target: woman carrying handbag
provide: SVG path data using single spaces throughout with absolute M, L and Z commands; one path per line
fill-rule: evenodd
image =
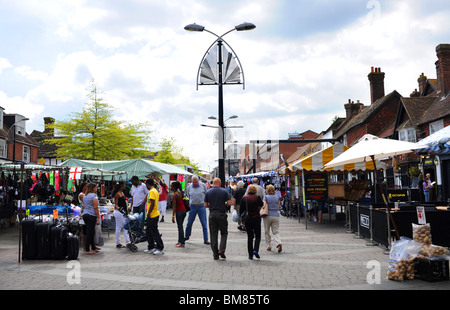
M 261 211 L 267 212 L 267 216 L 263 217 L 265 232 L 265 240 L 268 252 L 272 250 L 271 241 L 272 243 L 272 236 L 277 248 L 279 254 L 282 250 L 282 246 L 279 234 L 279 216 L 280 204 L 279 197 L 275 193 L 275 189 L 273 185 L 268 185 L 266 189 L 266 194 L 264 198 L 264 206 Z M 272 231 L 272 235 L 271 237 L 270 231 Z

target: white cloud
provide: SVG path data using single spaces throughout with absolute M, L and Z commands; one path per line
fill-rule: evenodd
M 34 71 L 28 66 L 21 66 L 14 69 L 15 72 L 18 73 L 26 78 L 30 80 L 45 81 L 48 76 L 49 75 L 45 72 L 39 71 Z
M 7 60 L 8 59 L 2 58 L 0 56 L 0 73 L 1 75 L 3 70 L 4 70 L 12 67 L 11 63 Z

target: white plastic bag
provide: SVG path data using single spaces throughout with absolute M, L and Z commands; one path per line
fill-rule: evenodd
M 239 216 L 236 210 L 233 210 L 232 215 L 232 221 L 234 222 L 238 222 Z
M 397 281 L 401 281 L 405 279 L 414 279 L 414 261 L 415 257 L 419 254 L 422 244 L 417 242 L 416 241 L 406 237 L 401 237 L 400 239 L 392 243 L 389 259 L 389 264 L 387 274 L 388 279 Z
M 94 241 L 95 245 L 99 246 L 103 246 L 104 244 L 104 242 L 101 228 L 101 224 L 96 224 L 95 227 L 95 232 Z

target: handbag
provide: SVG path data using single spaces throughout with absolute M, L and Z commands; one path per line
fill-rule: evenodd
M 260 210 L 260 216 L 263 217 L 264 217 L 268 215 L 268 206 L 266 203 Z
M 241 222 L 245 223 L 248 217 L 248 206 L 247 197 L 244 196 L 243 198 L 245 198 L 246 204 L 246 208 L 242 214 L 241 212 Z

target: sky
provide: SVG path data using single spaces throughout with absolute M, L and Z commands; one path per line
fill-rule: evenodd
M 132 123 L 150 122 L 152 130 L 150 148 L 157 149 L 158 142 L 165 137 L 175 137 L 176 145 L 206 172 L 217 166 L 218 147 L 213 140 L 215 129 L 199 126 L 205 124 L 217 127 L 217 121 L 209 120 L 208 116 L 218 116 L 218 86 L 196 86 L 197 72 L 202 58 L 216 38 L 208 32 L 188 32 L 183 29 L 187 24 L 196 23 L 219 35 L 244 22 L 256 24 L 255 30 L 229 33 L 224 38 L 239 58 L 245 77 L 245 89 L 240 85 L 224 85 L 224 119 L 236 114 L 239 118 L 227 120 L 227 126 L 244 126 L 232 130 L 233 140 L 240 144 L 257 139 L 287 139 L 289 133 L 311 130 L 320 133 L 330 126 L 335 116 L 345 117 L 344 105 L 350 99 L 370 105 L 370 91 L 367 76 L 373 66 L 386 73 L 385 82 L 386 95 L 395 90 L 406 97 L 418 87 L 417 78 L 423 73 L 430 78 L 436 78 L 436 45 L 450 42 L 450 4 L 448 0 L 315 0 L 216 0 L 167 1 L 157 0 L 24 0 L 18 1 L 0 0 L 0 105 L 8 113 L 18 113 L 30 119 L 27 123 L 27 132 L 44 130 L 44 117 L 52 117 L 59 121 L 70 119 L 71 113 L 81 112 L 87 101 L 87 90 L 90 80 L 94 80 L 104 100 L 114 108 L 114 118 Z

